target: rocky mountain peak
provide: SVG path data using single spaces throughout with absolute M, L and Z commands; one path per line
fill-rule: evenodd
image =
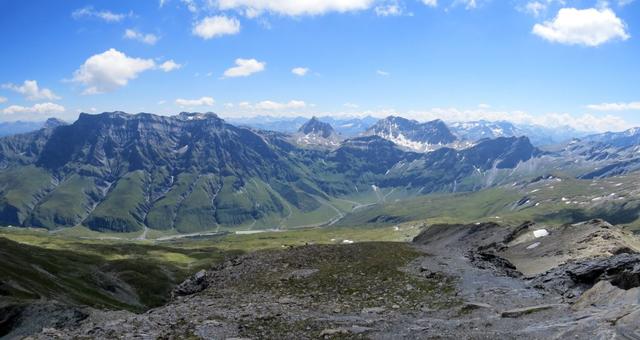
M 390 116 L 379 121 L 365 132 L 365 135 L 376 135 L 394 142 L 400 146 L 417 151 L 432 151 L 438 148 L 452 143 L 457 140 L 456 136 L 452 134 L 446 124 L 440 119 L 422 123 L 417 121 L 395 116 Z
M 317 117 L 313 116 L 311 119 L 301 126 L 298 132 L 302 133 L 306 135 L 313 134 L 320 135 L 324 138 L 328 138 L 335 133 L 333 128 L 330 124 L 320 121 Z
M 51 117 L 46 120 L 43 126 L 43 128 L 49 129 L 54 128 L 60 126 L 67 125 L 68 123 L 60 119 L 53 117 Z

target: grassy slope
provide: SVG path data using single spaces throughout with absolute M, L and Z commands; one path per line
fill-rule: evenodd
M 35 208 L 30 217 L 30 225 L 50 229 L 54 229 L 61 226 L 72 227 L 79 223 L 85 216 L 91 205 L 89 196 L 98 196 L 98 190 L 92 178 L 76 175 L 74 175 L 56 187 L 55 190 L 45 197 L 41 203 Z
M 237 254 L 236 251 L 221 251 L 209 244 L 196 247 L 184 247 L 169 245 L 155 245 L 144 243 L 90 240 L 56 236 L 44 233 L 27 230 L 11 230 L 3 229 L 0 233 L 0 294 L 8 298 L 28 299 L 53 298 L 63 302 L 88 305 L 100 308 L 122 308 L 134 311 L 140 311 L 164 303 L 175 285 L 199 269 L 206 268 L 221 261 L 228 255 Z
M 134 231 L 143 229 L 143 214 L 147 198 L 145 181 L 145 176 L 143 171 L 135 171 L 126 175 L 116 183 L 114 188 L 109 192 L 107 196 L 95 209 L 84 222 L 90 229 L 101 231 L 124 231 L 122 232 Z
M 86 239 L 87 236 L 113 237 L 100 233 L 76 228 L 75 233 L 84 237 L 71 236 L 67 233 L 48 233 L 40 229 L 0 228 L 0 297 L 8 301 L 27 301 L 44 298 L 75 304 L 81 304 L 101 308 L 141 311 L 164 303 L 175 285 L 199 270 L 221 262 L 225 257 L 262 249 L 280 249 L 284 247 L 311 244 L 341 244 L 345 240 L 362 242 L 377 241 L 406 241 L 415 236 L 420 230 L 413 226 L 399 229 L 389 227 L 369 228 L 317 228 L 245 235 L 229 234 L 217 237 L 173 240 L 164 242 L 136 241 L 121 239 Z
M 2 220 L 8 223 L 17 225 L 23 222 L 27 219 L 29 211 L 35 204 L 37 200 L 36 197 L 43 193 L 52 186 L 51 182 L 52 178 L 45 170 L 32 166 L 25 166 L 18 169 L 10 169 L 0 172 L 0 213 Z
M 212 201 L 219 189 L 216 176 L 212 175 L 204 175 L 198 177 L 193 184 L 193 188 L 180 204 L 175 222 L 175 227 L 179 232 L 186 233 L 190 233 L 214 229 L 217 227 L 217 222 L 215 219 L 215 211 L 213 207 Z
M 554 223 L 558 224 L 583 221 L 594 218 L 602 218 L 616 224 L 622 224 L 633 230 L 640 229 L 640 200 L 638 196 L 640 189 L 637 185 L 638 175 L 628 175 L 593 181 L 559 178 L 544 180 L 532 183 L 503 186 L 470 193 L 428 195 L 407 199 L 378 204 L 358 210 L 342 219 L 337 225 L 343 226 L 372 224 L 377 225 L 393 225 L 410 221 L 423 221 L 427 223 L 469 223 L 485 220 L 516 224 L 529 220 L 545 223 Z

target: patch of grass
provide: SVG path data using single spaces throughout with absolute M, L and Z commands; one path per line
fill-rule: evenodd
M 300 247 L 288 250 L 269 271 L 262 271 L 244 282 L 240 288 L 250 292 L 266 290 L 280 296 L 310 297 L 317 308 L 333 308 L 338 305 L 342 312 L 358 312 L 367 307 L 399 308 L 409 310 L 417 310 L 426 305 L 431 308 L 443 308 L 455 303 L 454 293 L 455 287 L 453 280 L 443 276 L 436 278 L 423 278 L 411 275 L 401 269 L 422 254 L 406 243 L 379 243 L 375 242 L 349 245 L 324 245 Z M 292 269 L 314 269 L 318 272 L 299 278 L 286 276 Z
M 250 338 L 269 339 L 279 339 L 294 338 L 299 339 L 318 338 L 323 330 L 333 326 L 330 322 L 319 320 L 310 319 L 294 320 L 289 321 L 282 317 L 276 316 L 266 316 L 240 323 L 239 332 L 241 336 Z M 365 338 L 364 336 L 356 337 L 352 334 L 340 334 L 330 337 L 333 339 L 342 339 Z

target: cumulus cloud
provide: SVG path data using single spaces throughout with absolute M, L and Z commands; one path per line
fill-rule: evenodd
M 640 102 L 631 102 L 627 103 L 606 103 L 586 105 L 588 109 L 598 111 L 625 111 L 640 110 Z
M 194 107 L 209 106 L 213 106 L 215 102 L 213 98 L 211 97 L 202 97 L 198 99 L 176 99 L 175 102 L 178 106 L 185 107 Z
M 72 81 L 81 84 L 85 86 L 84 94 L 96 94 L 110 92 L 127 85 L 130 80 L 137 78 L 140 73 L 155 68 L 155 62 L 151 59 L 132 58 L 119 51 L 112 48 L 100 54 L 93 55 L 84 62 L 74 73 Z
M 219 10 L 240 10 L 250 17 L 254 17 L 266 12 L 282 15 L 291 16 L 314 15 L 319 15 L 331 12 L 337 12 L 341 13 L 369 9 L 376 0 L 325 0 L 321 1 L 315 0 L 218 0 L 217 5 Z
M 438 3 L 437 0 L 422 0 L 422 3 L 430 7 L 437 7 Z
M 260 62 L 255 59 L 245 59 L 239 58 L 235 60 L 236 66 L 228 69 L 224 72 L 224 77 L 245 77 L 255 73 L 263 71 L 265 69 L 266 63 L 264 62 Z
M 155 45 L 159 39 L 156 35 L 152 34 L 147 34 L 139 32 L 133 29 L 126 29 L 124 36 L 127 39 L 134 40 L 150 45 Z
M 73 19 L 91 18 L 95 18 L 111 23 L 115 22 L 119 22 L 123 20 L 127 17 L 132 15 L 132 13 L 127 14 L 119 13 L 114 13 L 108 10 L 95 10 L 92 6 L 88 6 L 83 8 L 75 10 L 72 14 Z
M 549 41 L 559 43 L 571 45 L 582 45 L 594 47 L 615 39 L 626 40 L 631 36 L 627 33 L 625 24 L 610 8 L 591 8 L 587 9 L 565 8 L 561 8 L 554 19 L 540 24 L 536 24 L 533 28 L 533 33 Z
M 25 80 L 22 85 L 18 85 L 10 83 L 4 84 L 3 83 L 2 88 L 8 89 L 14 91 L 23 95 L 29 100 L 35 101 L 36 100 L 56 100 L 61 98 L 56 95 L 49 89 L 45 88 L 40 88 L 36 80 Z
M 389 76 L 390 74 L 389 72 L 381 70 L 376 70 L 376 74 L 382 76 Z
M 2 110 L 3 114 L 11 115 L 16 114 L 31 114 L 44 115 L 59 114 L 65 112 L 65 108 L 63 106 L 49 102 L 44 103 L 39 103 L 34 105 L 30 107 L 21 106 L 17 105 L 12 105 Z
M 308 73 L 309 69 L 304 67 L 296 67 L 291 70 L 292 73 L 298 76 L 304 76 Z
M 192 31 L 193 34 L 206 40 L 226 35 L 233 35 L 239 33 L 241 28 L 240 23 L 237 19 L 224 16 L 211 16 L 203 19 L 195 24 Z
M 182 66 L 182 65 L 177 63 L 173 60 L 168 60 L 159 65 L 159 68 L 163 70 L 165 72 L 170 72 L 174 70 L 180 69 Z
M 0 103 L 3 103 L 7 101 L 7 98 L 3 97 L 0 96 Z

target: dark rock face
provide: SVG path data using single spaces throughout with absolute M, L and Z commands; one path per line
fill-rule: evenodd
M 461 151 L 462 156 L 471 164 L 482 169 L 489 169 L 494 166 L 499 169 L 514 168 L 519 162 L 528 160 L 540 154 L 540 151 L 532 145 L 527 137 L 507 137 L 488 140 L 479 143 L 475 146 Z
M 174 288 L 172 293 L 172 297 L 175 298 L 179 296 L 183 296 L 190 295 L 200 292 L 207 288 L 209 284 L 206 278 L 206 271 L 201 270 Z
M 615 286 L 625 290 L 637 287 L 640 287 L 640 254 L 621 253 L 610 257 L 590 259 L 579 261 L 573 261 L 560 266 L 540 275 L 532 280 L 532 284 L 539 287 L 559 293 L 569 299 L 574 299 L 600 281 L 609 281 Z
M 414 162 L 421 165 L 407 168 L 408 169 L 383 178 L 379 184 L 386 186 L 410 185 L 423 187 L 423 192 L 450 191 L 471 191 L 476 190 L 475 183 L 471 186 L 457 185 L 465 178 L 472 175 L 495 169 L 508 169 L 515 168 L 519 163 L 527 161 L 540 155 L 540 151 L 531 145 L 526 137 L 512 137 L 490 140 L 485 140 L 472 147 L 462 150 L 457 150 L 445 147 L 432 152 L 421 154 L 417 157 L 405 160 L 408 162 Z
M 306 135 L 310 134 L 314 134 L 322 136 L 324 138 L 328 138 L 335 133 L 333 127 L 328 123 L 324 123 L 314 116 L 311 119 L 301 126 L 298 132 L 302 133 Z
M 73 328 L 89 316 L 86 311 L 78 307 L 69 306 L 54 302 L 41 302 L 26 305 L 24 304 L 10 304 L 4 306 L 0 305 L 0 337 L 13 338 L 21 338 L 41 331 L 45 328 Z

